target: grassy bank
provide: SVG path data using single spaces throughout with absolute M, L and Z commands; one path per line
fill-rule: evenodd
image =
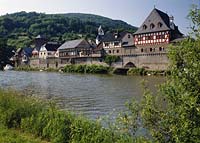
M 47 141 L 43 140 L 42 140 L 39 138 L 38 138 L 31 134 L 25 133 L 19 130 L 13 129 L 9 129 L 4 127 L 0 127 L 0 143 L 48 143 Z
M 0 128 L 0 137 L 3 132 L 7 132 L 8 136 L 8 140 L 13 140 L 13 133 L 11 130 L 16 129 L 19 131 L 41 139 L 49 142 L 58 143 L 126 143 L 139 142 L 142 140 L 137 140 L 129 135 L 112 129 L 113 128 L 106 128 L 102 127 L 98 121 L 92 121 L 80 116 L 78 117 L 68 112 L 60 111 L 54 104 L 43 101 L 29 97 L 24 96 L 15 92 L 10 91 L 6 91 L 0 90 L 0 125 L 4 128 Z M 20 136 L 23 136 L 23 134 L 16 134 L 20 141 Z

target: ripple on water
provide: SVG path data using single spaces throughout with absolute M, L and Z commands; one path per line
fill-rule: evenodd
M 54 100 L 61 108 L 68 110 L 72 110 L 79 114 L 83 114 L 89 117 L 94 118 L 98 118 L 99 116 L 108 115 L 112 113 L 115 117 L 120 111 L 126 111 L 125 102 L 129 101 L 133 98 L 137 100 L 141 99 L 142 92 L 140 83 L 144 78 L 149 82 L 148 86 L 152 89 L 155 89 L 154 85 L 164 82 L 165 79 L 162 77 L 144 77 L 118 76 L 96 75 L 70 74 L 51 73 L 39 72 L 23 72 L 10 71 L 6 72 L 0 72 L 0 88 L 11 88 L 22 91 L 28 95 L 32 96 L 36 96 L 40 97 Z

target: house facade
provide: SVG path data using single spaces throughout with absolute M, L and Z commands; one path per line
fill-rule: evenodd
M 165 13 L 155 8 L 150 14 L 140 27 L 134 34 L 134 42 L 136 46 L 136 47 L 140 48 L 141 52 L 147 51 L 151 52 L 158 51 L 165 51 L 166 46 L 169 45 L 170 42 L 178 38 L 182 38 L 184 36 L 183 35 L 178 29 L 178 25 L 177 27 L 174 23 L 174 17 L 172 16 L 170 17 Z
M 61 45 L 58 49 L 58 56 L 60 59 L 62 64 L 67 63 L 65 64 L 71 63 L 75 63 L 76 60 L 77 62 L 77 59 L 82 59 L 84 62 L 84 58 L 88 58 L 92 55 L 93 47 L 89 42 L 84 39 L 80 39 L 76 40 L 68 41 Z
M 103 49 L 104 49 L 106 54 L 109 55 L 116 55 L 120 56 L 124 54 L 126 48 L 132 47 L 132 48 L 134 47 L 133 36 L 131 33 L 127 32 L 122 32 L 118 33 L 119 32 L 115 33 L 108 33 L 103 37 L 102 41 L 101 41 L 103 45 Z
M 20 48 L 16 51 L 14 56 L 12 58 L 15 64 L 15 66 L 24 65 L 28 65 L 30 61 L 30 59 L 32 56 L 32 54 L 33 48 L 27 47 L 23 48 Z
M 38 58 L 39 56 L 39 52 L 42 46 L 48 42 L 48 41 L 44 36 L 40 35 L 38 35 L 34 40 L 33 42 L 34 46 L 34 48 L 32 52 L 32 56 L 35 58 Z
M 47 43 L 43 45 L 40 49 L 39 53 L 39 57 L 40 59 L 55 58 L 56 56 L 57 49 L 59 48 L 61 44 L 60 44 L 56 42 L 47 42 Z
M 134 56 L 137 57 L 137 63 L 135 59 L 135 61 L 137 66 L 142 67 L 149 69 L 160 70 L 166 70 L 169 64 L 169 61 L 167 57 L 168 46 L 175 40 L 180 39 L 184 39 L 183 34 L 179 31 L 178 27 L 174 23 L 174 18 L 172 15 L 171 17 L 167 14 L 155 8 L 152 11 L 143 23 L 139 28 L 134 34 L 134 43 L 136 47 L 137 55 Z

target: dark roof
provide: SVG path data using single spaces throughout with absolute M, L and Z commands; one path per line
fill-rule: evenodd
M 69 49 L 76 48 L 80 48 L 78 47 L 83 48 L 90 48 L 91 46 L 86 40 L 82 39 L 78 39 L 78 40 L 67 41 L 58 48 L 58 50 Z
M 164 31 L 171 30 L 170 25 L 170 21 L 169 16 L 165 13 L 155 8 L 154 8 L 150 14 L 146 19 L 141 26 L 134 34 L 138 34 L 147 33 L 153 32 Z M 160 28 L 158 25 L 160 22 L 162 25 Z M 151 28 L 151 24 L 155 25 L 154 26 L 154 28 Z M 144 26 L 145 25 L 148 27 L 144 28 Z
M 32 51 L 35 49 L 28 47 L 24 47 L 26 48 L 21 48 L 17 49 L 17 50 L 15 54 L 16 55 L 18 55 L 22 53 L 24 55 L 31 57 L 32 55 Z
M 32 51 L 35 49 L 28 47 L 24 48 L 23 49 L 24 55 L 31 57 L 32 55 Z
M 119 33 L 113 33 L 115 34 L 108 32 L 110 33 L 106 33 L 102 39 L 102 42 L 108 42 L 117 41 L 121 41 L 123 38 L 128 32 L 124 32 L 126 31 Z
M 57 51 L 57 50 L 60 46 L 62 44 L 60 44 L 56 42 L 49 42 L 43 45 L 43 47 L 45 47 L 47 51 Z

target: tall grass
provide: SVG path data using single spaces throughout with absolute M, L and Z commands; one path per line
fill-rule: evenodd
M 130 143 L 138 141 L 127 134 L 121 133 L 117 131 L 107 128 L 102 127 L 100 123 L 96 121 L 92 121 L 80 116 L 75 116 L 74 114 L 64 111 L 60 111 L 53 103 L 49 103 L 45 101 L 36 99 L 35 98 L 27 97 L 18 93 L 11 91 L 6 91 L 0 90 L 0 125 L 7 128 L 11 128 L 18 129 L 24 132 L 30 133 L 37 137 L 41 138 L 53 143 Z

